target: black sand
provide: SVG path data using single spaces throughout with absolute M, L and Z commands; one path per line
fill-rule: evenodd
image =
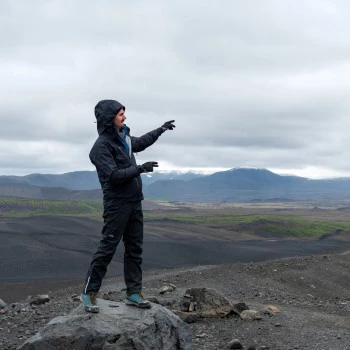
M 92 255 L 97 246 L 102 223 L 82 217 L 54 216 L 37 216 L 22 218 L 1 218 L 0 225 L 0 298 L 8 303 L 23 299 L 30 295 L 41 294 L 75 284 L 82 283 Z M 241 262 L 257 262 L 279 258 L 300 256 L 350 250 L 350 240 L 336 238 L 326 239 L 273 239 L 244 236 L 225 229 L 220 230 L 205 226 L 168 222 L 151 222 L 145 224 L 144 263 L 144 270 L 210 265 Z M 123 247 L 122 243 L 105 277 L 122 276 Z

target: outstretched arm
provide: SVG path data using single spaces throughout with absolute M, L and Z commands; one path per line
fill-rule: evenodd
M 140 152 L 142 151 L 153 144 L 159 137 L 159 136 L 167 130 L 173 130 L 174 127 L 175 129 L 174 120 L 170 120 L 172 121 L 165 122 L 162 126 L 162 127 L 156 129 L 140 137 L 135 137 L 131 136 L 132 151 L 135 152 Z

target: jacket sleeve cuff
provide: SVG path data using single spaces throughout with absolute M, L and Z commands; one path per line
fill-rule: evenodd
M 139 173 L 140 174 L 145 172 L 145 170 L 143 166 L 141 165 L 139 165 L 136 167 Z

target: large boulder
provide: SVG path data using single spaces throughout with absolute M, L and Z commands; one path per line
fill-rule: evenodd
M 188 350 L 193 348 L 190 328 L 179 317 L 160 305 L 152 304 L 152 309 L 142 309 L 126 305 L 122 302 L 116 302 L 99 299 L 100 312 L 96 314 L 87 313 L 81 305 L 66 316 L 57 317 L 50 321 L 47 326 L 25 342 L 19 349 L 24 350 L 63 350 L 72 349 L 76 350 L 95 349 L 146 350 L 155 349 L 164 350 L 179 349 Z

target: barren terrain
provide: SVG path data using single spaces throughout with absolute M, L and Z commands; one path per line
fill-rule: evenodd
M 229 341 L 237 338 L 245 349 L 268 349 L 281 350 L 298 349 L 321 350 L 350 350 L 350 322 L 349 318 L 350 306 L 349 285 L 350 254 L 327 254 L 308 257 L 289 258 L 273 260 L 257 263 L 241 263 L 212 266 L 199 266 L 189 269 L 185 268 L 167 269 L 146 272 L 144 278 L 144 294 L 148 297 L 154 297 L 163 305 L 173 310 L 188 288 L 197 287 L 214 288 L 228 298 L 232 303 L 245 302 L 250 309 L 261 310 L 269 304 L 278 308 L 280 312 L 274 316 L 263 314 L 262 320 L 244 321 L 234 314 L 224 318 L 202 318 L 190 324 L 196 349 L 219 350 L 228 348 Z M 8 312 L 0 316 L 0 328 L 2 332 L 0 339 L 1 349 L 7 350 L 14 349 L 41 328 L 51 319 L 59 315 L 65 315 L 78 306 L 80 301 L 74 301 L 73 296 L 80 293 L 80 284 L 49 293 L 50 301 L 44 305 L 30 306 L 29 299 L 10 304 Z M 121 280 L 113 278 L 105 281 L 99 297 L 119 301 L 124 298 L 123 284 Z M 160 287 L 170 284 L 176 285 L 176 290 L 164 295 L 159 294 Z
M 220 319 L 202 319 L 190 324 L 196 349 L 226 349 L 231 339 L 238 339 L 245 349 L 280 349 L 350 350 L 350 336 L 349 314 L 350 310 L 350 239 L 348 225 L 349 210 L 345 208 L 290 207 L 286 206 L 263 207 L 259 205 L 240 207 L 197 204 L 190 207 L 177 203 L 165 208 L 145 211 L 144 280 L 144 295 L 155 298 L 169 309 L 173 309 L 187 288 L 196 287 L 214 288 L 229 298 L 232 303 L 244 302 L 252 309 L 260 310 L 267 305 L 274 305 L 280 309 L 280 313 L 273 316 L 264 315 L 261 321 L 244 322 L 236 314 Z M 66 314 L 79 304 L 71 296 L 80 293 L 81 284 L 92 254 L 98 242 L 102 222 L 93 217 L 40 215 L 42 216 L 2 216 L 0 222 L 0 238 L 7 245 L 0 245 L 0 299 L 7 303 L 6 312 L 0 314 L 0 349 L 14 349 L 42 327 L 53 317 Z M 120 301 L 124 297 L 122 276 L 122 245 L 109 268 L 100 296 Z M 43 305 L 30 306 L 27 295 L 49 294 L 51 300 Z M 176 291 L 163 295 L 159 295 L 159 288 L 167 284 L 176 285 Z M 314 228 L 325 232 L 314 235 Z
M 349 210 L 295 208 L 227 207 L 206 206 L 174 207 L 170 205 L 170 209 L 145 210 L 144 270 L 164 268 L 189 267 L 200 265 L 211 265 L 240 262 L 256 262 L 278 258 L 334 252 L 350 244 L 350 225 L 348 221 Z M 12 302 L 19 300 L 30 294 L 42 293 L 83 280 L 91 257 L 97 247 L 103 222 L 100 218 L 77 215 L 53 215 L 7 216 L 3 215 L 0 219 L 0 239 L 7 244 L 0 244 L 0 298 Z M 123 248 L 121 244 L 110 266 L 107 277 L 122 275 Z M 323 229 L 325 234 L 307 237 L 295 235 L 308 230 L 310 225 L 316 227 L 316 231 Z M 294 227 L 295 234 L 290 234 L 289 230 L 300 223 L 294 219 L 301 220 L 302 228 Z M 332 222 L 331 226 L 322 227 Z M 280 234 L 286 229 L 287 234 Z

